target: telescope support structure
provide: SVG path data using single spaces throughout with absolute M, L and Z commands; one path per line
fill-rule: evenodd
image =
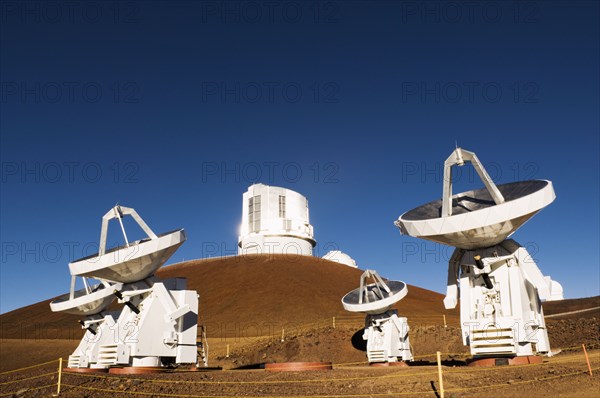
M 409 340 L 409 328 L 406 317 L 399 317 L 397 310 L 391 308 L 407 295 L 407 285 L 399 281 L 384 281 L 375 270 L 365 270 L 361 276 L 359 287 L 345 295 L 342 299 L 342 303 L 345 309 L 351 312 L 359 312 L 366 313 L 365 326 L 362 338 L 367 341 L 367 357 L 370 364 L 378 364 L 395 363 L 401 361 L 412 361 L 413 357 Z M 368 278 L 373 283 L 367 283 Z
M 363 335 L 363 339 L 367 341 L 367 355 L 369 363 L 408 361 L 413 360 L 408 334 L 409 328 L 406 317 L 399 317 L 396 310 L 390 310 L 380 314 L 367 314 L 365 321 L 365 329 Z
M 115 366 L 161 367 L 184 363 L 196 364 L 197 360 L 196 338 L 197 332 L 198 294 L 194 291 L 185 290 L 186 280 L 179 278 L 158 281 L 154 277 L 152 281 L 125 285 L 122 292 L 115 291 L 119 303 L 123 305 L 122 310 L 90 316 L 81 323 L 86 332 L 76 350 L 69 357 L 68 368 L 89 368 L 103 369 Z
M 539 354 L 551 355 L 541 300 L 562 299 L 562 289 L 558 283 L 543 275 L 526 249 L 513 240 L 506 240 L 498 245 L 484 249 L 467 250 L 456 248 L 449 262 L 447 291 L 444 303 L 446 309 L 456 308 L 459 295 L 461 304 L 460 309 L 463 343 L 469 346 L 473 357 L 498 356 L 527 356 Z
M 68 367 L 82 372 L 94 369 L 107 369 L 113 367 L 128 367 L 133 371 L 151 368 L 157 369 L 183 364 L 207 364 L 205 338 L 197 339 L 198 303 L 199 297 L 196 291 L 187 290 L 185 277 L 161 280 L 152 275 L 159 269 L 186 239 L 183 229 L 156 235 L 134 209 L 116 205 L 103 216 L 98 254 L 83 258 L 69 264 L 72 279 L 69 293 L 54 300 L 50 305 L 52 311 L 69 313 L 85 317 L 80 323 L 85 333 L 77 349 L 69 356 Z M 125 242 L 124 246 L 106 250 L 108 223 L 114 219 L 118 219 Z M 147 239 L 132 242 L 128 240 L 122 220 L 123 216 L 131 216 L 147 235 Z M 82 277 L 84 288 L 76 291 L 75 286 L 76 277 Z M 120 309 L 109 308 L 115 298 L 122 305 Z M 97 280 L 97 284 L 91 285 L 88 279 Z
M 476 154 L 457 147 L 445 161 L 442 199 L 430 202 L 402 214 L 395 223 L 403 234 L 452 246 L 456 248 L 449 262 L 447 292 L 444 303 L 446 309 L 455 308 L 460 298 L 460 307 L 463 343 L 469 346 L 474 359 L 484 359 L 479 365 L 486 366 L 496 358 L 502 363 L 521 363 L 525 360 L 540 360 L 532 357 L 541 354 L 552 355 L 548 338 L 541 301 L 559 300 L 563 298 L 561 285 L 542 274 L 537 265 L 527 250 L 509 237 L 534 215 L 554 201 L 556 196 L 550 180 L 531 180 L 495 185 Z M 486 188 L 452 194 L 452 166 L 462 166 L 467 162 L 471 163 Z

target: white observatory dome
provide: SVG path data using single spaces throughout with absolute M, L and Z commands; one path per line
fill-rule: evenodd
M 309 221 L 308 201 L 305 197 L 294 191 L 288 189 L 260 184 L 253 184 L 243 195 L 242 220 L 238 242 L 238 254 L 252 254 L 256 253 L 312 255 L 313 247 L 317 244 L 314 239 L 313 228 Z
M 356 261 L 347 254 L 339 250 L 330 251 L 321 258 L 340 263 L 354 268 L 358 268 Z

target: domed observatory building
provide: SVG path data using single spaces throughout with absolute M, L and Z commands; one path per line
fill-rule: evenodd
M 253 184 L 243 195 L 242 220 L 238 242 L 238 254 L 253 254 L 258 253 L 279 254 L 296 254 L 312 256 L 315 244 L 313 229 L 309 222 L 309 212 L 307 199 L 298 193 L 288 189 L 260 184 Z
M 335 262 L 346 265 L 353 268 L 359 268 L 355 260 L 347 254 L 339 250 L 330 251 L 322 257 L 323 259 Z

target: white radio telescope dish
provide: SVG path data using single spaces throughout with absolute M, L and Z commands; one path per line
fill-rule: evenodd
M 504 198 L 504 203 L 496 204 L 486 188 L 466 192 L 452 196 L 452 215 L 442 216 L 442 199 L 430 202 L 402 214 L 396 222 L 402 233 L 408 235 L 464 249 L 473 249 L 493 246 L 503 241 L 539 211 L 551 203 L 555 199 L 555 195 L 552 183 L 546 180 L 532 180 L 498 185 L 497 188 Z
M 157 235 L 151 230 L 134 209 L 117 206 L 104 215 L 102 225 L 99 253 L 77 260 L 69 264 L 71 275 L 86 277 L 92 277 L 114 282 L 130 283 L 142 280 L 154 274 L 173 254 L 186 240 L 185 231 L 181 229 Z M 106 248 L 108 221 L 115 218 L 119 220 L 122 229 L 126 244 L 122 246 L 108 250 Z M 148 238 L 132 242 L 128 242 L 121 220 L 124 215 L 131 215 L 148 236 Z
M 467 250 L 494 246 L 502 242 L 539 211 L 554 201 L 555 195 L 552 183 L 547 180 L 532 180 L 495 185 L 474 153 L 458 147 L 445 161 L 443 194 L 441 199 L 427 203 L 402 214 L 395 223 L 403 234 L 432 241 Z M 484 188 L 452 195 L 452 183 L 451 166 L 464 166 L 465 161 L 470 161 L 484 184 Z
M 363 340 L 367 340 L 367 356 L 369 363 L 379 363 L 383 362 L 394 363 L 399 361 L 412 361 L 413 357 L 408 336 L 409 329 L 406 317 L 399 317 L 396 309 L 392 309 L 393 305 L 406 296 L 408 290 L 406 284 L 400 281 L 384 281 L 375 270 L 366 270 L 360 277 L 360 287 L 349 292 L 342 299 L 343 308 L 351 312 L 362 312 L 367 314 L 365 320 L 365 328 L 363 332 Z M 370 278 L 373 282 L 368 284 L 366 283 Z
M 51 311 L 83 316 L 78 322 L 85 331 L 83 337 L 75 351 L 69 356 L 67 367 L 70 371 L 93 372 L 127 368 L 126 372 L 135 373 L 161 370 L 174 364 L 209 364 L 203 338 L 198 342 L 197 330 L 198 308 L 198 295 L 196 291 L 186 290 L 187 283 L 185 278 L 172 278 L 163 280 L 153 275 L 187 239 L 183 229 L 156 235 L 133 209 L 116 205 L 103 216 L 98 253 L 70 263 L 71 283 L 70 292 L 50 302 Z M 106 246 L 109 220 L 118 219 L 126 245 L 107 250 Z M 128 240 L 122 220 L 127 215 L 131 216 L 148 236 L 146 238 L 132 242 Z M 83 279 L 84 289 L 75 290 L 77 277 Z M 135 338 L 132 339 L 127 325 L 135 325 Z M 89 279 L 100 281 L 94 285 Z M 110 307 L 116 299 L 119 304 Z M 200 351 L 202 360 L 197 359 Z
M 349 292 L 342 299 L 342 304 L 345 309 L 350 312 L 359 312 L 371 314 L 381 314 L 391 309 L 394 304 L 404 298 L 408 291 L 405 283 L 400 281 L 385 281 L 378 275 L 376 271 L 368 270 L 361 275 L 360 287 Z M 369 284 L 365 284 L 367 278 L 371 278 L 375 281 Z
M 90 286 L 76 291 L 72 294 L 68 293 L 59 297 L 50 303 L 51 310 L 54 312 L 62 312 L 74 315 L 95 315 L 106 309 L 116 298 L 113 293 L 115 289 L 120 291 L 123 285 L 120 282 L 112 285 L 99 283 L 101 284 Z
M 469 346 L 475 359 L 497 357 L 521 357 L 551 354 L 541 300 L 562 298 L 562 288 L 560 284 L 543 275 L 526 249 L 508 237 L 542 209 L 554 201 L 555 195 L 552 183 L 547 180 L 528 180 L 497 185 L 493 182 L 475 153 L 457 147 L 445 161 L 442 197 L 403 213 L 395 223 L 402 234 L 456 247 L 449 261 L 446 294 L 444 305 L 446 309 L 456 308 L 460 298 L 461 319 L 464 344 Z M 484 184 L 484 188 L 452 195 L 452 166 L 462 166 L 470 162 Z M 492 340 L 487 338 L 490 328 L 498 332 Z

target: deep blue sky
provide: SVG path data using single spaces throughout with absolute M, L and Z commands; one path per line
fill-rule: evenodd
M 384 275 L 443 293 L 450 248 L 400 235 L 393 222 L 403 212 L 440 196 L 442 164 L 456 144 L 477 153 L 497 183 L 540 177 L 554 181 L 557 199 L 513 236 L 529 248 L 543 272 L 562 283 L 567 298 L 600 295 L 599 254 L 599 7 L 597 2 L 426 2 L 180 2 L 86 2 L 30 3 L 3 1 L 1 5 L 1 222 L 0 313 L 68 291 L 69 283 L 68 262 L 84 255 L 99 238 L 101 216 L 117 202 L 135 208 L 157 233 L 184 226 L 189 238 L 170 262 L 235 253 L 242 193 L 255 181 L 292 188 L 308 197 L 317 241 L 317 256 L 336 246 L 354 257 L 361 268 L 374 268 Z M 457 187 L 473 189 L 483 184 L 465 167 Z

